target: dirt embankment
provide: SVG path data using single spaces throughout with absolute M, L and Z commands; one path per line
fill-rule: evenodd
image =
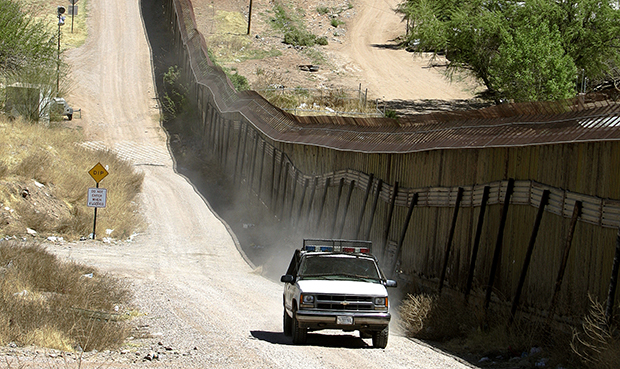
M 248 6 L 245 2 L 222 0 L 193 0 L 199 30 L 206 38 L 220 64 L 247 77 L 253 90 L 268 87 L 349 89 L 352 95 L 361 87 L 362 92 L 368 91 L 369 98 L 390 101 L 388 108 L 411 113 L 429 111 L 472 108 L 484 106 L 474 97 L 483 89 L 470 78 L 462 74 L 451 82 L 445 75 L 445 61 L 441 57 L 433 61 L 430 54 L 416 54 L 408 52 L 398 46 L 398 37 L 405 33 L 405 24 L 394 10 L 398 4 L 399 0 L 308 0 L 287 8 L 290 13 L 298 15 L 308 30 L 317 36 L 326 37 L 329 42 L 328 46 L 294 47 L 284 44 L 282 35 L 270 24 L 274 14 L 275 2 L 264 0 L 253 0 L 251 36 L 244 36 L 247 31 Z M 320 65 L 317 72 L 302 71 L 299 66 L 310 64 Z M 256 50 L 249 55 L 247 50 Z M 233 41 L 233 35 L 240 37 Z M 238 43 L 237 47 L 229 43 Z

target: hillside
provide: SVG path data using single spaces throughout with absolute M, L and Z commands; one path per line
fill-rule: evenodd
M 389 107 L 406 112 L 459 109 L 482 106 L 475 96 L 482 89 L 465 75 L 457 76 L 458 81 L 450 82 L 444 75 L 444 66 L 441 58 L 433 60 L 429 54 L 422 55 L 410 53 L 398 47 L 398 39 L 405 31 L 405 25 L 393 10 L 399 0 L 388 0 L 380 2 L 369 0 L 312 0 L 296 3 L 289 1 L 273 2 L 265 0 L 253 0 L 251 31 L 247 37 L 248 3 L 244 1 L 208 0 L 193 0 L 198 29 L 205 37 L 213 55 L 219 64 L 246 77 L 252 89 L 260 90 L 269 87 L 323 89 L 331 90 L 338 89 L 346 90 L 350 96 L 357 96 L 360 89 L 363 94 L 368 90 L 368 100 L 389 100 Z M 327 46 L 296 47 L 283 43 L 283 34 L 273 26 L 277 7 L 282 8 L 298 26 L 319 37 L 327 37 Z M 301 65 L 319 65 L 319 70 L 315 72 L 300 70 Z

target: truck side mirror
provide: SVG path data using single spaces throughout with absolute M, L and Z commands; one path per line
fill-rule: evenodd
M 385 286 L 388 287 L 397 287 L 397 282 L 394 280 L 388 280 L 390 279 L 386 280 Z
M 294 281 L 294 276 L 286 274 L 288 275 L 282 275 L 280 281 L 286 283 L 293 283 Z

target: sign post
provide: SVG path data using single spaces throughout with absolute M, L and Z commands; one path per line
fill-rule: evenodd
M 72 4 L 69 6 L 69 10 L 71 14 L 71 33 L 73 33 L 74 25 L 74 16 L 77 15 L 78 15 L 78 9 L 77 5 L 74 5 L 79 1 L 77 0 L 70 0 L 68 1 Z
M 99 182 L 108 175 L 107 170 L 99 163 L 98 163 L 88 172 L 91 176 L 96 182 L 96 188 L 89 188 L 88 193 L 88 207 L 94 207 L 94 213 L 93 234 L 92 239 L 94 240 L 96 237 L 96 228 L 97 208 L 101 207 L 104 208 L 106 207 L 107 197 L 107 190 L 103 188 L 99 189 Z

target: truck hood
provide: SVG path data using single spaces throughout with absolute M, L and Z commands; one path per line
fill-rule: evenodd
M 377 296 L 386 296 L 388 295 L 386 287 L 382 284 L 359 281 L 319 280 L 301 280 L 297 282 L 301 293 L 326 294 L 360 295 Z

